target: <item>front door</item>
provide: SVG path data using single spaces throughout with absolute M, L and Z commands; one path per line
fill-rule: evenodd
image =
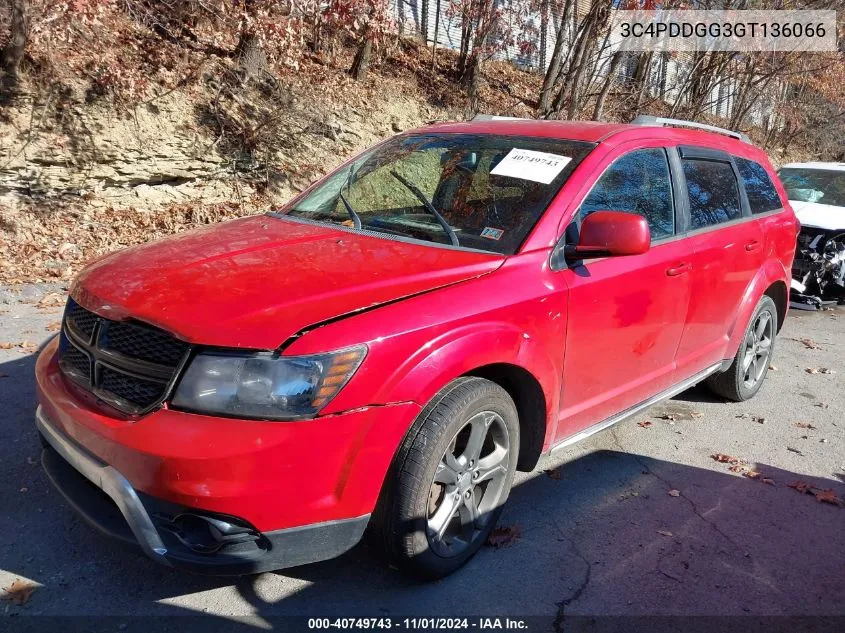
M 676 214 L 668 159 L 665 148 L 652 147 L 631 151 L 614 160 L 582 202 L 576 216 L 576 221 L 597 210 L 625 211 L 646 216 L 652 235 L 651 249 L 642 255 L 582 261 L 560 272 L 569 286 L 569 306 L 560 415 L 556 439 L 561 440 L 672 386 L 675 354 L 681 337 L 690 294 L 691 254 L 684 239 L 676 233 Z

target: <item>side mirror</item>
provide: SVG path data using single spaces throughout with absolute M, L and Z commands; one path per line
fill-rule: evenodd
M 582 221 L 578 243 L 564 247 L 567 260 L 644 254 L 650 248 L 650 231 L 646 219 L 641 215 L 616 211 L 597 211 L 590 214 Z

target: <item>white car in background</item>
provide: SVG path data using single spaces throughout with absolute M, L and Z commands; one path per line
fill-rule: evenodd
M 793 208 L 802 226 L 799 236 L 792 272 L 793 277 L 791 299 L 793 307 L 808 309 L 818 309 L 826 303 L 845 303 L 845 163 L 810 162 L 789 164 L 781 168 L 778 173 Z

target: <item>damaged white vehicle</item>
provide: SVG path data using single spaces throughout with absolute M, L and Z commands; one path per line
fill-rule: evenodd
M 845 303 L 845 163 L 831 163 L 814 162 L 787 164 L 778 172 L 792 206 L 801 224 L 795 258 L 792 270 L 792 291 L 790 297 L 792 307 L 813 310 L 829 305 Z

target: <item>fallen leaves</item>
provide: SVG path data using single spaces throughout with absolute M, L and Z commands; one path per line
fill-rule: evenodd
M 3 588 L 3 599 L 9 601 L 18 606 L 22 606 L 28 603 L 33 593 L 38 586 L 31 582 L 17 578 L 7 587 Z
M 54 293 L 48 293 L 37 302 L 37 307 L 41 308 L 60 307 L 64 305 L 66 301 L 66 296 L 62 293 L 52 292 Z
M 674 422 L 675 421 L 677 420 L 677 415 L 670 413 L 666 413 L 661 415 L 657 416 L 659 420 L 660 419 Z
M 726 454 L 717 453 L 710 456 L 717 462 L 730 464 L 728 470 L 733 473 L 740 474 L 747 478 L 761 481 L 769 485 L 774 485 L 774 480 L 770 477 L 764 477 L 761 472 L 750 467 L 746 461 Z
M 517 525 L 512 526 L 503 526 L 494 528 L 488 537 L 487 542 L 488 545 L 497 549 L 510 545 L 521 536 L 521 528 Z
M 737 464 L 741 461 L 739 459 L 729 455 L 720 453 L 711 454 L 711 458 L 718 462 L 723 463 Z
M 839 498 L 832 489 L 822 489 L 802 480 L 789 483 L 788 487 L 792 488 L 803 494 L 812 494 L 820 503 L 826 503 L 840 507 L 845 507 L 845 501 Z
M 804 454 L 798 449 L 791 447 L 787 446 L 787 451 L 795 453 L 799 455 L 800 456 L 804 456 Z
M 836 374 L 835 370 L 830 369 L 825 367 L 813 367 L 805 369 L 806 373 L 814 375 L 819 374 Z
M 643 428 L 647 428 L 651 426 L 652 426 L 652 422 L 648 421 L 640 421 L 642 422 L 638 422 L 637 425 Z
M 553 480 L 559 480 L 562 478 L 562 474 L 561 470 L 558 466 L 557 468 L 551 469 L 544 471 L 549 478 Z
M 809 430 L 816 430 L 816 427 L 809 423 L 801 422 L 796 422 L 792 425 L 796 427 Z
M 670 496 L 675 497 L 680 497 L 681 494 L 679 490 L 675 489 L 671 489 L 666 493 Z
M 673 537 L 674 535 L 671 531 L 665 530 L 657 530 L 657 533 L 663 536 L 669 537 Z
M 56 332 L 60 330 L 61 328 L 61 323 L 60 321 L 56 321 L 47 325 L 45 329 L 50 332 Z
M 35 350 L 38 346 L 38 344 L 29 340 L 25 340 L 17 343 L 7 342 L 0 342 L 0 349 L 8 350 L 16 348 L 19 348 L 25 351 L 31 351 Z
M 809 338 L 802 338 L 800 339 L 793 339 L 802 344 L 808 349 L 814 350 L 818 350 L 823 349 L 819 345 Z

